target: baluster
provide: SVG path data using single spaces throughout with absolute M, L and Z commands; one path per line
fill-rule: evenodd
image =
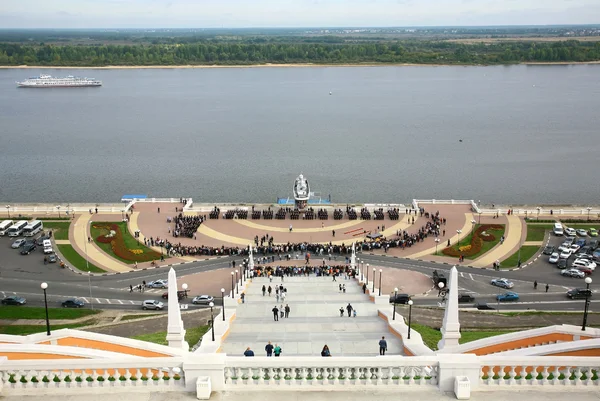
M 408 379 L 408 384 L 410 385 L 414 385 L 415 383 L 416 370 L 415 367 L 410 367 L 407 369 Z
M 351 378 L 352 372 L 351 368 L 345 367 L 342 369 L 344 378 L 343 380 L 343 384 L 345 385 L 347 385 L 351 384 Z
M 364 369 L 365 377 L 366 381 L 365 382 L 366 385 L 372 385 L 372 368 L 371 368 L 368 367 Z
M 404 378 L 406 374 L 406 368 L 404 367 L 399 367 L 398 370 L 398 384 L 401 385 L 402 385 L 406 384 Z
M 419 376 L 420 378 L 418 384 L 420 385 L 424 385 L 426 384 L 426 380 L 425 378 L 426 374 L 426 370 L 424 367 L 420 367 L 418 368 L 419 372 Z
M 511 385 L 517 384 L 515 378 L 517 374 L 516 371 L 516 367 L 514 366 L 509 367 L 509 369 L 510 369 L 508 373 L 509 377 L 508 383 Z
M 549 368 L 550 367 L 544 366 L 543 367 L 541 374 L 541 384 L 544 385 L 549 384 L 549 380 L 548 379 L 550 375 Z
M 494 366 L 493 365 L 487 366 L 486 376 L 487 376 L 486 383 L 489 387 L 490 386 L 496 383 L 495 382 L 494 375 L 495 377 Z
M 29 370 L 31 371 L 27 371 L 25 375 L 26 382 L 25 387 L 30 388 L 34 386 L 34 384 L 32 381 L 33 377 L 37 376 L 37 371 L 33 371 Z
M 162 386 L 164 381 L 163 379 L 164 377 L 164 373 L 162 369 L 163 368 L 158 368 L 158 370 L 155 376 L 157 379 L 158 380 L 154 380 L 154 384 L 158 386 Z
M 527 374 L 528 376 L 527 370 L 527 366 L 522 366 L 519 374 L 520 378 L 518 382 L 520 385 L 524 385 L 527 384 Z M 533 373 L 535 372 L 533 371 L 532 371 Z M 535 377 L 534 380 L 535 382 Z
M 274 387 L 277 383 L 281 384 L 280 370 L 282 370 L 279 368 L 268 368 L 269 381 L 269 385 Z M 278 380 L 276 382 L 276 376 Z
M 379 367 L 374 369 L 376 370 L 374 371 L 376 379 L 376 385 L 380 386 L 383 385 L 384 369 L 385 368 Z
M 572 385 L 573 383 L 570 378 L 571 376 L 572 369 L 568 367 L 566 367 L 563 372 L 564 377 L 563 381 L 563 385 L 568 386 Z
M 574 376 L 573 384 L 577 386 L 580 386 L 582 383 L 581 378 L 583 375 L 583 373 L 581 367 L 576 367 L 573 374 Z
M 258 372 L 258 385 L 263 385 L 264 387 L 265 377 L 264 379 L 265 373 L 266 373 L 264 368 L 259 367 L 257 370 Z
M 55 377 L 57 377 L 59 381 L 60 382 L 57 382 L 59 388 L 63 388 L 67 386 L 67 384 L 65 381 L 66 373 L 62 371 L 57 371 L 59 372 L 55 372 Z
M 559 378 L 561 373 L 560 372 L 560 367 L 556 365 L 552 371 L 552 377 L 553 375 L 552 382 L 553 385 L 557 385 L 560 383 L 560 379 Z
M 387 375 L 387 379 L 386 383 L 387 385 L 391 385 L 395 384 L 393 382 L 394 372 L 395 370 L 393 366 L 389 366 L 387 369 L 388 371 Z
M 436 365 L 429 368 L 431 369 L 430 376 L 431 374 L 430 384 L 435 385 L 439 384 L 438 383 L 438 379 L 439 369 L 438 365 Z
M 40 371 L 38 377 L 37 376 L 38 383 L 35 383 L 35 387 L 43 387 L 45 386 L 44 379 L 50 373 L 47 371 Z
M 593 379 L 594 373 L 591 367 L 585 367 L 585 377 L 586 375 L 585 385 L 589 386 L 594 384 Z
M 110 380 L 109 380 L 111 376 L 108 369 L 103 369 L 102 374 L 103 382 L 103 386 L 111 386 Z
M 231 384 L 231 368 L 229 367 L 225 367 L 224 372 L 224 383 L 227 384 Z
M 87 385 L 91 387 L 97 387 L 101 384 L 98 381 L 98 376 L 96 369 L 93 369 L 91 375 L 87 377 L 91 377 L 93 381 L 90 383 L 86 381 Z
M 300 371 L 302 372 L 302 378 L 301 376 L 302 381 L 302 385 L 306 385 L 308 382 L 308 375 L 311 374 L 312 374 L 312 370 L 309 368 L 304 367 L 299 370 Z M 292 380 L 292 382 L 296 381 L 296 380 Z M 296 377 L 292 378 L 294 379 Z
M 505 365 L 501 365 L 499 370 L 498 373 L 499 378 L 498 383 L 499 385 L 503 385 L 507 383 L 506 379 L 505 381 L 506 372 L 505 371 L 506 367 Z

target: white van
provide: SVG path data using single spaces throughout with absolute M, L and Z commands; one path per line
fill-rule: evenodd
M 558 222 L 557 221 L 554 225 L 553 232 L 556 236 L 561 236 L 564 234 L 564 230 L 562 224 Z
M 2 236 L 6 235 L 8 228 L 9 228 L 15 223 L 11 220 L 5 220 L 0 223 L 0 236 Z
M 8 228 L 7 233 L 9 237 L 17 237 L 21 235 L 24 229 L 28 224 L 28 222 L 23 220 L 22 221 L 18 221 Z
M 45 254 L 49 254 L 53 253 L 52 244 L 50 240 L 48 239 L 47 239 L 43 241 L 43 253 Z

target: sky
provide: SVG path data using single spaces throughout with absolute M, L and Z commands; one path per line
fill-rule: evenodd
M 0 28 L 232 28 L 255 27 L 368 27 L 514 25 L 591 24 L 600 24 L 600 0 L 0 0 Z

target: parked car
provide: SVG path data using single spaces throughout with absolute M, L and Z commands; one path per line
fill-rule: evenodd
M 577 233 L 575 229 L 567 227 L 567 228 L 564 229 L 564 233 L 569 236 L 576 236 Z
M 563 259 L 568 259 L 571 255 L 571 250 L 565 250 L 558 256 Z
M 22 297 L 16 296 L 9 296 L 2 299 L 1 303 L 4 305 L 16 305 L 20 306 L 26 304 L 26 299 Z
M 468 294 L 459 294 L 458 297 L 458 302 L 461 303 L 471 303 L 475 301 L 475 299 L 472 295 Z
M 51 263 L 55 263 L 57 262 L 57 258 L 56 254 L 52 253 L 54 254 L 50 254 L 47 258 L 48 262 Z
M 181 300 L 186 297 L 186 291 L 177 291 L 177 294 L 178 300 Z M 168 292 L 164 292 L 162 296 L 163 299 L 168 299 Z
M 574 236 L 567 236 L 564 241 L 565 242 L 570 243 L 568 244 L 573 244 L 576 240 L 577 238 Z
M 581 247 L 580 245 L 576 244 L 572 244 L 570 248 L 571 252 L 571 254 L 573 254 L 577 252 L 578 252 Z
M 201 295 L 193 298 L 192 303 L 195 304 L 209 304 L 210 302 L 214 302 L 214 298 L 212 296 L 208 295 Z M 406 304 L 410 298 L 407 294 L 398 294 L 396 299 L 396 303 L 399 303 Z M 394 303 L 394 297 L 390 297 L 390 303 Z M 405 298 L 400 296 L 406 296 L 406 298 Z
M 589 241 L 588 246 L 594 250 L 598 248 L 599 244 L 599 241 L 594 239 Z
M 432 279 L 437 288 L 440 282 L 444 284 L 444 286 L 447 286 L 447 279 L 442 271 L 434 270 L 432 274 Z
M 67 307 L 80 308 L 85 306 L 85 304 L 82 300 L 75 298 L 71 299 L 68 299 L 62 302 L 62 307 Z
M 571 244 L 572 243 L 564 242 L 556 249 L 560 252 L 562 252 L 566 250 L 570 250 Z
M 560 258 L 559 259 L 559 254 L 558 252 L 554 252 L 550 257 L 549 259 L 549 263 L 557 263 L 557 262 Z
M 498 279 L 495 279 L 491 280 L 491 284 L 499 287 L 509 289 L 514 287 L 514 283 L 506 279 L 502 278 Z
M 555 247 L 550 245 L 547 245 L 543 250 L 543 254 L 546 255 L 552 255 L 555 251 Z
M 593 252 L 592 257 L 595 262 L 596 261 L 600 261 L 600 249 L 597 249 Z
M 487 304 L 482 304 L 478 303 L 474 306 L 476 306 L 477 310 L 495 310 L 495 308 L 490 306 Z
M 36 247 L 35 244 L 30 243 L 25 245 L 21 248 L 20 254 L 23 255 L 28 255 L 32 252 L 35 251 Z
M 35 241 L 36 245 L 38 246 L 42 246 L 45 239 L 46 240 L 50 240 L 50 237 L 46 235 L 41 235 L 43 236 L 39 236 Z
M 566 270 L 561 270 L 560 274 L 563 276 L 569 277 L 580 278 L 584 278 L 586 274 L 576 269 L 564 269 Z
M 597 229 L 593 228 L 590 228 L 588 232 L 588 235 L 591 237 L 596 237 L 598 236 L 598 232 Z
M 592 297 L 593 293 L 590 289 L 580 288 L 574 288 L 576 289 L 572 289 L 568 290 L 566 294 L 568 298 L 575 299 L 583 299 L 587 297 Z
M 159 288 L 164 289 L 168 287 L 168 281 L 166 280 L 158 280 L 154 281 L 147 283 L 147 287 L 152 288 Z
M 593 270 L 595 270 L 596 266 L 596 262 L 590 261 L 583 259 L 576 259 L 571 265 L 572 268 L 587 268 Z
M 21 247 L 25 244 L 26 240 L 24 239 L 18 239 L 14 241 L 11 246 L 13 249 L 17 249 Z
M 585 246 L 587 243 L 587 241 L 583 238 L 578 239 L 575 243 L 575 244 L 579 246 L 580 248 Z
M 588 268 L 578 268 L 577 270 L 581 271 L 582 272 L 587 276 L 589 276 L 593 274 L 593 270 Z
M 590 254 L 593 252 L 593 248 L 588 245 L 581 247 L 578 254 Z
M 576 231 L 577 235 L 581 236 L 582 237 L 587 237 L 588 233 L 585 229 L 577 229 Z
M 519 300 L 519 296 L 517 293 L 513 292 L 505 292 L 507 293 L 497 295 L 496 299 L 500 302 L 512 301 L 516 301 Z
M 585 254 L 579 253 L 574 257 L 577 259 L 592 261 L 593 261 L 593 256 L 589 254 Z
M 151 309 L 154 310 L 161 310 L 164 308 L 164 304 L 162 302 L 154 300 L 144 300 L 142 304 L 142 308 L 145 310 Z
M 566 259 L 558 259 L 558 261 L 556 267 L 560 269 L 567 269 L 568 267 L 568 260 Z

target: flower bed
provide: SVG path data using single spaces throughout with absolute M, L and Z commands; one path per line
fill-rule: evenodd
M 471 239 L 471 243 L 460 247 L 460 249 L 456 249 L 455 247 L 448 247 L 443 249 L 442 253 L 447 256 L 457 257 L 462 256 L 469 257 L 477 254 L 481 252 L 484 242 L 491 242 L 496 240 L 496 237 L 488 231 L 495 230 L 504 230 L 504 226 L 496 224 L 486 224 L 478 227 L 473 233 Z
M 92 228 L 99 230 L 104 233 L 94 239 L 101 244 L 110 244 L 112 252 L 117 257 L 126 261 L 135 262 L 145 262 L 160 259 L 161 254 L 144 246 L 140 246 L 139 248 L 129 249 L 126 245 L 121 229 L 116 223 L 93 223 Z

